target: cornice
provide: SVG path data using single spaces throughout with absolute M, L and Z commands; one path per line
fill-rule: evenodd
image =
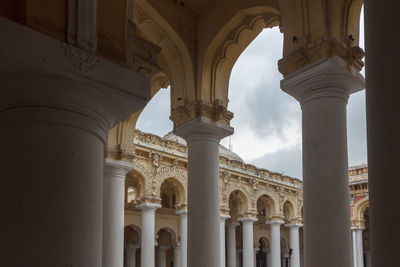
M 345 44 L 336 38 L 323 37 L 323 38 L 304 44 L 304 46 L 278 61 L 278 66 L 279 70 L 283 75 L 285 77 L 301 69 L 322 59 L 337 56 L 342 58 L 348 65 L 354 67 L 359 72 L 364 66 L 363 58 L 365 55 L 364 51 L 359 46 L 353 47 L 349 43 Z

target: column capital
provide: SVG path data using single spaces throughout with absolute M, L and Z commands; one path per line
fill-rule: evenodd
M 238 222 L 239 221 L 243 223 L 253 223 L 259 219 L 252 217 L 240 217 L 242 218 L 238 218 Z
M 200 136 L 202 140 L 206 137 L 217 142 L 221 139 L 234 133 L 233 128 L 223 123 L 216 121 L 214 121 L 207 117 L 199 117 L 174 128 L 174 133 L 177 135 L 185 139 L 186 141 L 195 140 Z
M 232 217 L 230 215 L 222 214 L 220 216 L 221 221 L 224 221 Z
M 130 249 L 134 249 L 135 250 L 140 247 L 140 244 L 136 243 L 131 243 L 129 244 L 128 245 L 127 243 L 126 248 Z
M 188 215 L 187 214 L 188 212 L 186 208 L 176 211 L 176 214 L 182 216 Z
M 170 246 L 157 246 L 157 250 L 158 249 L 162 251 L 164 251 L 170 248 Z
M 335 56 L 323 59 L 315 63 L 309 65 L 289 75 L 281 81 L 281 89 L 298 100 L 302 106 L 306 103 L 312 100 L 323 97 L 334 97 L 342 99 L 347 102 L 349 94 L 359 91 L 365 88 L 365 78 L 354 68 L 349 66 L 341 57 Z
M 275 220 L 270 220 L 266 222 L 266 224 L 273 225 L 279 225 L 284 224 L 284 221 L 283 220 L 279 220 L 273 219 Z
M 227 223 L 228 228 L 235 228 L 241 224 L 237 222 L 235 222 L 229 221 L 231 222 Z
M 40 116 L 40 122 L 50 124 L 66 124 L 95 133 L 105 143 L 107 132 L 117 123 L 144 106 L 150 98 L 150 81 L 147 77 L 98 57 L 96 55 L 72 45 L 60 41 L 10 20 L 0 17 L 0 31 L 3 37 L 0 48 L 2 77 L 3 84 L 0 110 L 14 110 L 28 106 L 39 111 L 45 110 L 56 112 L 65 116 Z M 22 122 L 31 120 L 34 114 L 27 114 Z
M 353 231 L 360 230 L 365 230 L 365 227 L 361 226 L 351 226 L 351 230 Z
M 284 226 L 290 228 L 298 228 L 303 227 L 303 224 L 299 223 L 287 223 L 289 224 L 285 224 Z
M 105 158 L 104 163 L 104 174 L 109 176 L 112 177 L 120 178 L 125 180 L 125 177 L 126 173 L 133 169 L 133 164 L 129 162 L 122 161 L 109 158 Z
M 143 211 L 155 211 L 157 209 L 161 208 L 161 205 L 159 204 L 144 202 L 146 203 L 142 203 L 138 205 L 136 205 L 136 209 L 137 208 Z

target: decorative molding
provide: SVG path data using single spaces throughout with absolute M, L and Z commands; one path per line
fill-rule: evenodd
M 95 72 L 98 68 L 100 64 L 100 60 L 94 55 L 86 51 L 75 46 L 69 45 L 65 43 L 59 43 L 54 46 L 55 53 L 63 57 L 69 64 L 80 71 L 88 73 Z
M 227 110 L 224 105 L 221 104 L 220 100 L 216 100 L 213 104 L 202 101 L 193 101 L 187 104 L 187 99 L 185 99 L 185 104 L 172 109 L 170 118 L 174 123 L 175 128 L 180 126 L 188 122 L 200 117 L 204 117 L 208 118 L 213 121 L 220 122 L 224 124 L 229 126 L 230 122 L 233 117 L 233 113 Z
M 279 60 L 278 65 L 279 70 L 283 75 L 285 77 L 294 72 L 320 60 L 336 56 L 341 57 L 349 66 L 354 67 L 358 72 L 364 67 L 364 63 L 362 60 L 365 55 L 364 51 L 359 47 L 353 47 L 349 44 L 344 44 L 336 38 L 324 37 L 309 43 L 305 43 L 304 46 L 286 57 Z

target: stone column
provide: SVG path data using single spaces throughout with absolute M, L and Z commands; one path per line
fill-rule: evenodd
M 266 223 L 270 225 L 271 239 L 271 267 L 280 267 L 281 265 L 281 254 L 280 233 L 280 227 L 284 222 L 285 221 L 277 220 L 271 220 Z
M 123 119 L 143 107 L 150 95 L 150 80 L 132 71 L 109 62 L 81 49 L 62 42 L 0 16 L 0 78 L 1 82 L 0 99 L 0 157 L 2 178 L 0 184 L 0 199 L 1 223 L 0 234 L 3 244 L 1 262 L 1 266 L 102 266 L 103 176 L 104 150 L 108 130 Z
M 253 223 L 258 220 L 255 218 L 250 217 L 246 218 L 241 218 L 238 220 L 242 222 L 243 234 L 243 262 L 242 266 L 245 267 L 254 267 L 254 256 L 253 235 Z
M 161 207 L 161 205 L 152 203 L 143 203 L 135 207 L 142 210 L 141 227 L 142 225 L 141 234 L 141 266 L 151 267 L 155 267 L 155 210 Z
M 236 266 L 238 267 L 242 267 L 242 249 L 237 249 L 236 252 Z
M 236 267 L 237 258 L 236 251 L 236 227 L 239 226 L 239 223 L 233 222 L 229 222 L 227 226 L 227 236 L 228 234 L 227 241 L 227 267 Z
M 346 105 L 350 93 L 363 89 L 364 85 L 362 76 L 352 67 L 339 57 L 334 56 L 328 59 L 323 59 L 288 76 L 281 82 L 282 89 L 292 95 L 300 102 L 302 110 L 303 165 L 304 211 L 304 230 L 305 266 L 310 267 L 348 267 L 352 266 L 351 249 L 349 194 L 346 119 Z
M 157 249 L 158 254 L 157 261 L 157 267 L 166 267 L 166 252 L 169 247 L 167 246 L 158 246 Z M 145 266 L 147 266 L 146 264 Z
M 290 249 L 292 249 L 292 253 L 290 259 L 290 267 L 300 267 L 300 253 L 299 234 L 299 228 L 303 226 L 302 224 L 296 223 L 292 223 L 284 225 L 290 229 Z
M 136 250 L 141 246 L 138 244 L 128 244 L 126 248 L 126 263 L 125 267 L 136 267 Z
M 102 257 L 103 267 L 123 267 L 124 235 L 124 210 L 125 188 L 125 175 L 128 171 L 133 169 L 133 165 L 130 163 L 106 158 L 104 165 L 104 175 L 103 182 L 104 180 L 103 195 L 103 236 L 102 241 L 103 245 L 102 249 L 103 253 Z
M 225 236 L 225 220 L 231 217 L 228 215 L 221 215 L 220 220 L 220 267 L 226 267 L 226 262 L 225 243 L 226 239 Z
M 353 267 L 358 267 L 357 247 L 357 238 L 356 231 L 357 227 L 351 227 L 352 239 L 352 251 Z
M 177 213 L 180 217 L 180 227 L 181 233 L 180 231 L 181 239 L 181 262 L 180 260 L 181 267 L 187 267 L 187 209 L 183 209 L 178 211 L 177 212 Z
M 363 246 L 362 233 L 364 229 L 363 227 L 357 227 L 356 231 L 355 229 L 356 234 L 357 252 L 357 261 L 358 267 L 364 267 L 363 250 Z
M 175 128 L 175 133 L 180 136 L 186 139 L 188 147 L 188 253 L 188 257 L 187 266 L 193 267 L 216 266 L 220 266 L 220 201 L 219 178 L 219 143 L 220 139 L 233 133 L 233 129 L 219 122 L 215 122 L 205 117 L 200 117 Z
M 174 261 L 173 266 L 176 267 L 181 267 L 181 248 L 180 244 L 176 244 L 174 247 Z
M 400 204 L 398 191 L 400 187 L 398 176 L 400 142 L 399 111 L 399 73 L 398 68 L 400 60 L 400 50 L 398 49 L 399 35 L 393 33 L 393 27 L 399 23 L 398 15 L 399 1 L 393 0 L 386 0 L 382 6 L 376 1 L 366 1 L 364 6 L 365 16 L 366 84 L 367 143 L 368 153 L 368 170 L 370 217 L 370 234 L 372 266 L 397 266 L 399 261 L 400 241 L 399 243 L 400 231 L 399 223 L 400 219 L 400 212 L 394 212 L 393 207 L 398 207 Z

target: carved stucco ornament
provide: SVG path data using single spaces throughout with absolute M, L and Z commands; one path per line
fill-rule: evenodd
M 75 68 L 80 71 L 88 73 L 96 71 L 100 63 L 100 61 L 95 55 L 88 52 L 75 46 L 69 45 L 65 43 L 58 43 L 54 48 L 57 54 L 63 56 L 66 61 Z

